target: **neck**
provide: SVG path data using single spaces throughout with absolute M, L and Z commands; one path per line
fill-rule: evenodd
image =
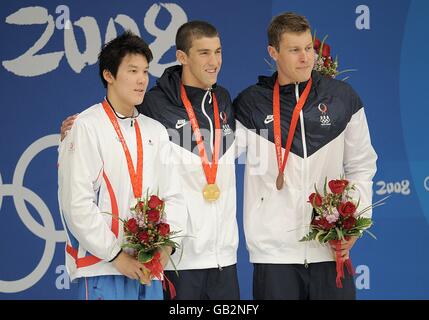
M 280 86 L 284 86 L 290 84 L 295 83 L 295 82 L 291 80 L 283 74 L 282 74 L 278 72 L 278 81 Z
M 107 98 L 115 112 L 120 114 L 126 117 L 131 117 L 135 114 L 134 113 L 135 106 L 124 103 L 117 98 L 116 95 L 108 92 L 107 94 Z
M 194 77 L 191 75 L 183 68 L 181 79 L 183 85 L 189 86 L 202 89 L 205 90 L 209 89 L 212 86 L 208 85 L 205 85 L 203 84 Z

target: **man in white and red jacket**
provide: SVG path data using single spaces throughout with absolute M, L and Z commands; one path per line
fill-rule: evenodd
M 107 90 L 105 99 L 80 113 L 68 135 L 60 145 L 58 165 L 59 203 L 67 236 L 66 253 L 66 266 L 71 279 L 77 281 L 79 298 L 92 300 L 105 299 L 163 299 L 163 292 L 159 279 L 151 281 L 142 263 L 120 248 L 125 241 L 122 220 L 128 218 L 131 213 L 130 208 L 136 204 L 137 199 L 149 194 L 157 194 L 165 201 L 165 209 L 167 220 L 173 231 L 181 231 L 180 235 L 186 235 L 186 226 L 187 214 L 175 167 L 169 163 L 171 149 L 166 129 L 158 122 L 140 114 L 134 106 L 142 103 L 148 83 L 148 65 L 152 58 L 152 54 L 147 44 L 139 37 L 129 32 L 125 33 L 104 46 L 99 57 L 101 79 Z M 168 246 L 168 250 L 160 250 L 162 265 L 166 264 L 172 248 Z

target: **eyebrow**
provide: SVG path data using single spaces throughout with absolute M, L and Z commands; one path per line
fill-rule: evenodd
M 203 52 L 212 51 L 210 49 L 198 49 L 197 52 Z M 222 49 L 222 47 L 219 47 L 214 50 L 215 51 L 217 51 Z
M 290 49 L 298 48 L 301 46 L 296 45 L 294 46 L 288 46 L 285 48 Z M 310 43 L 309 43 L 303 47 L 305 47 L 312 46 L 312 42 Z
M 139 67 L 135 65 L 131 64 L 130 65 L 129 63 L 128 68 L 133 68 L 138 69 Z M 145 66 L 144 69 L 148 69 L 149 67 L 150 66 Z

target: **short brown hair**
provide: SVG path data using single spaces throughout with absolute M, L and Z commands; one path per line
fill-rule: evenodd
M 293 12 L 286 12 L 276 16 L 272 19 L 267 31 L 269 45 L 279 50 L 279 46 L 282 34 L 286 32 L 297 33 L 301 33 L 311 29 L 310 25 L 307 19 L 303 16 L 297 14 Z
M 208 37 L 210 38 L 215 37 L 219 37 L 219 33 L 215 27 L 207 22 L 203 21 L 199 21 L 195 20 L 196 21 L 191 21 L 184 24 L 178 29 L 176 36 L 176 49 L 185 52 L 187 55 L 194 39 L 198 39 L 204 37 Z

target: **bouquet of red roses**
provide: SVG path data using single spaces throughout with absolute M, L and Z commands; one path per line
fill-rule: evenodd
M 315 63 L 313 69 L 319 72 L 323 75 L 328 76 L 332 78 L 335 78 L 341 74 L 352 71 L 357 71 L 354 69 L 349 69 L 338 71 L 338 57 L 332 58 L 331 53 L 331 47 L 326 43 L 327 35 L 320 41 L 316 36 L 316 32 L 314 32 L 313 39 L 313 46 L 316 54 L 315 59 Z M 349 77 L 347 77 L 342 80 L 345 80 Z
M 341 278 L 344 278 L 344 264 L 350 275 L 354 274 L 350 258 L 344 261 L 340 255 L 341 241 L 350 239 L 350 237 L 361 237 L 365 231 L 375 239 L 377 238 L 368 230 L 373 223 L 371 218 L 361 216 L 366 212 L 377 206 L 384 204 L 383 202 L 387 197 L 369 206 L 358 212 L 359 202 L 352 198 L 357 188 L 347 180 L 344 179 L 328 181 L 325 179 L 323 194 L 319 193 L 315 185 L 315 192 L 309 196 L 309 202 L 313 207 L 313 215 L 310 227 L 310 232 L 299 241 L 308 241 L 315 240 L 323 244 L 328 242 L 336 247 L 336 268 L 337 272 L 336 283 L 338 288 L 342 288 Z M 327 191 L 328 186 L 331 192 Z
M 175 290 L 173 285 L 165 275 L 163 269 L 160 259 L 160 250 L 165 250 L 166 246 L 172 247 L 174 250 L 179 247 L 178 243 L 173 240 L 180 231 L 171 231 L 170 226 L 166 221 L 164 206 L 164 202 L 156 195 L 148 195 L 142 199 L 137 199 L 137 204 L 131 208 L 132 213 L 132 217 L 122 221 L 124 224 L 125 242 L 122 247 L 128 249 L 151 273 L 156 278 L 163 281 L 163 288 L 166 289 L 165 282 L 167 280 L 172 298 L 175 296 Z

